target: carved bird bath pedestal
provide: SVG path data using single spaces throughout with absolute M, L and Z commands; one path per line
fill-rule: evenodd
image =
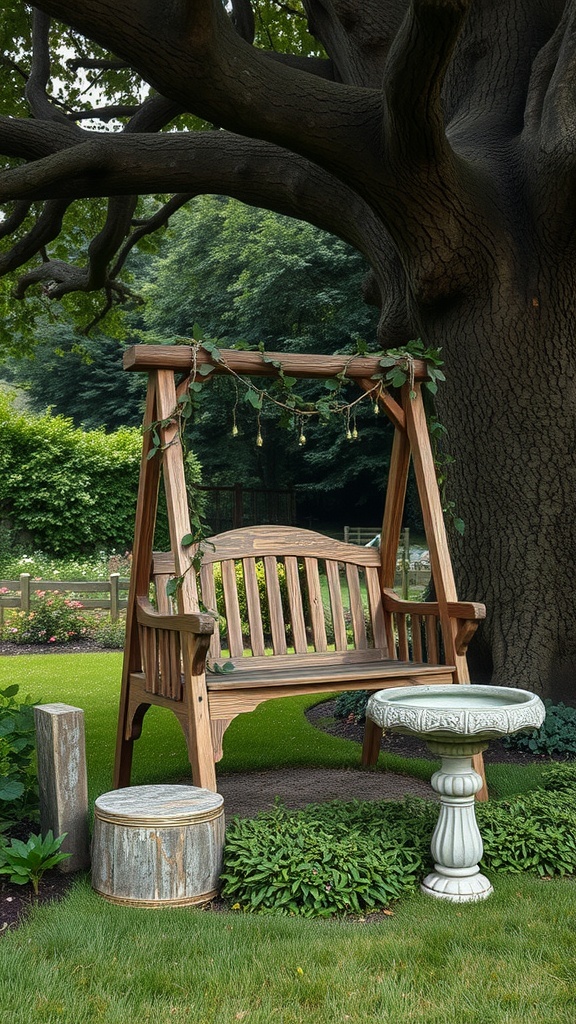
M 441 757 L 441 768 L 432 776 L 431 785 L 441 798 L 439 818 L 430 844 L 436 868 L 423 881 L 420 889 L 427 894 L 455 902 L 462 902 L 485 899 L 493 890 L 489 880 L 479 872 L 478 863 L 482 856 L 483 846 L 475 815 L 474 798 L 483 782 L 472 766 L 472 756 L 485 750 L 490 740 L 528 728 L 538 728 L 544 720 L 545 708 L 540 698 L 530 692 L 513 688 L 478 685 L 431 685 L 427 686 L 393 688 L 377 692 L 368 700 L 366 715 L 381 727 L 422 738 L 434 754 Z

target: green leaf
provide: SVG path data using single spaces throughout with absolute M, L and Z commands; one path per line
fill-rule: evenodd
M 179 577 L 172 578 L 167 582 L 165 591 L 167 596 L 170 597 L 174 597 L 182 585 L 183 577 L 179 575 Z
M 181 540 L 181 544 L 183 547 L 187 547 L 195 543 L 195 539 L 192 533 L 187 533 Z
M 0 690 L 0 694 L 5 698 L 10 698 L 14 696 L 18 693 L 19 689 L 19 684 L 12 684 L 5 688 Z
M 250 389 L 245 393 L 245 401 L 253 406 L 256 410 L 261 410 L 263 398 L 261 393 Z

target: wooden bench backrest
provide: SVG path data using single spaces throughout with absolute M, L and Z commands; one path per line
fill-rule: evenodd
M 382 658 L 388 654 L 379 578 L 380 556 L 379 550 L 342 543 L 311 531 L 281 526 L 260 526 L 234 530 L 215 536 L 204 542 L 200 580 L 201 599 L 207 610 L 218 612 L 215 632 L 211 642 L 210 657 L 217 660 L 225 652 L 232 658 L 242 657 L 246 651 L 257 658 L 268 654 L 280 655 L 335 651 L 346 657 L 347 652 L 378 650 Z M 163 612 L 170 611 L 164 588 L 173 571 L 173 556 L 158 553 L 154 555 L 153 575 L 157 590 L 158 609 Z M 265 586 L 258 585 L 264 576 Z

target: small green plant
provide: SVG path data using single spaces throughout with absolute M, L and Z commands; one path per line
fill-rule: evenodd
M 551 791 L 572 791 L 576 789 L 576 762 L 555 762 L 546 766 L 542 772 L 542 785 L 545 790 Z
M 537 730 L 512 734 L 504 738 L 503 742 L 508 748 L 556 758 L 561 757 L 565 758 L 576 757 L 576 708 L 569 707 L 561 703 L 555 704 L 550 700 L 545 700 L 546 716 L 542 726 Z
M 12 839 L 11 844 L 0 847 L 0 874 L 9 875 L 11 883 L 20 884 L 32 884 L 35 895 L 38 895 L 40 882 L 45 872 L 71 855 L 60 850 L 61 845 L 66 837 L 67 833 L 55 838 L 50 829 L 44 838 L 41 834 L 31 835 L 26 843 L 17 839 Z
M 33 708 L 33 703 L 29 697 L 24 700 L 16 699 L 20 689 L 17 683 L 0 690 L 0 814 L 1 832 L 11 821 L 33 816 L 36 812 L 37 794 L 37 786 L 35 762 L 35 734 Z
M 538 790 L 507 801 L 495 801 L 477 806 L 476 812 L 484 847 L 482 867 L 487 869 L 513 873 L 528 872 L 542 876 L 571 875 L 576 874 L 576 808 L 573 791 L 567 790 L 563 792 Z
M 57 591 L 48 592 L 39 590 L 34 595 L 33 606 L 30 612 L 18 611 L 13 614 L 2 630 L 2 638 L 16 644 L 64 644 L 76 641 L 87 636 L 88 630 L 88 621 L 82 610 L 83 606 L 80 602 L 64 596 Z
M 429 858 L 429 839 L 438 810 L 414 799 L 403 804 L 358 802 L 347 804 L 312 805 L 301 811 L 291 811 L 280 805 L 254 819 L 235 819 L 228 827 L 225 847 L 222 894 L 228 902 L 250 912 L 326 917 L 380 910 L 405 893 L 415 891 Z
M 366 707 L 369 695 L 368 691 L 364 690 L 346 691 L 339 694 L 335 701 L 334 710 L 334 717 L 339 720 L 349 721 L 355 724 L 363 724 L 366 719 Z

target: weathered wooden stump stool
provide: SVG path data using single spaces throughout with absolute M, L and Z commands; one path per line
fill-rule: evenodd
M 192 786 L 168 785 L 150 785 L 120 789 L 104 794 L 96 800 L 92 854 L 92 887 L 113 903 L 153 908 L 168 906 L 184 906 L 207 902 L 217 894 L 221 869 L 225 827 L 222 795 Z

